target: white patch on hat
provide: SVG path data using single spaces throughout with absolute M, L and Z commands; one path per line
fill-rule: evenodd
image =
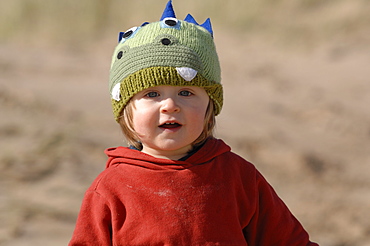
M 112 98 L 113 99 L 117 101 L 120 101 L 121 100 L 120 93 L 120 86 L 121 84 L 119 83 L 117 84 L 113 87 L 111 94 Z
M 195 70 L 191 68 L 187 67 L 177 67 L 176 69 L 179 74 L 184 80 L 189 81 L 190 81 L 195 78 L 198 72 L 198 71 Z

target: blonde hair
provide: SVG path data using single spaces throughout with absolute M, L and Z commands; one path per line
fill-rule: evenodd
M 133 124 L 133 110 L 134 105 L 132 101 L 130 100 L 123 110 L 118 122 L 125 137 L 129 145 L 134 147 L 142 151 L 142 145 L 134 129 Z M 216 123 L 215 117 L 215 113 L 214 104 L 212 100 L 210 100 L 206 111 L 203 130 L 199 137 L 192 143 L 193 148 L 202 145 L 208 138 L 213 137 L 214 128 Z

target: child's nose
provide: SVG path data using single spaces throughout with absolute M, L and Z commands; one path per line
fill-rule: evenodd
M 171 98 L 173 97 L 169 97 L 165 99 L 162 102 L 161 112 L 166 113 L 180 112 L 180 108 L 176 100 L 177 99 Z

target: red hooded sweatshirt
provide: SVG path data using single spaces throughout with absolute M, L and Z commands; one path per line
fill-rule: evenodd
M 221 140 L 209 139 L 205 145 L 185 161 L 179 161 L 156 158 L 141 152 L 124 147 L 106 149 L 108 157 L 106 168 L 96 179 L 86 192 L 73 236 L 69 245 L 188 245 L 239 245 L 260 246 L 275 245 L 289 246 L 318 245 L 309 241 L 308 234 L 267 182 L 252 164 L 230 151 L 230 147 Z

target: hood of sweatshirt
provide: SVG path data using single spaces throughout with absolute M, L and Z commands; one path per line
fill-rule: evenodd
M 200 149 L 186 160 L 184 161 L 173 160 L 157 158 L 137 150 L 130 149 L 126 147 L 121 147 L 109 148 L 104 151 L 108 157 L 106 168 L 109 168 L 110 166 L 122 164 L 139 166 L 155 170 L 172 169 L 180 169 L 178 170 L 189 168 L 196 165 L 200 165 L 204 164 L 221 155 L 231 150 L 229 146 L 225 144 L 222 140 L 213 138 L 208 140 Z

